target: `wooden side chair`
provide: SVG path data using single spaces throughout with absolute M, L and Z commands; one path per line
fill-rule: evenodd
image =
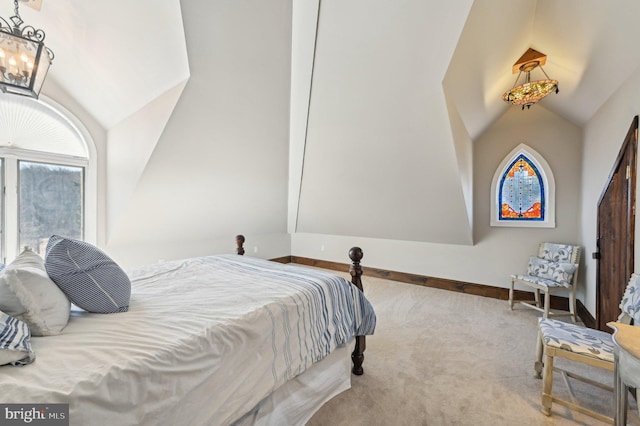
M 550 415 L 553 402 L 562 405 L 570 409 L 590 416 L 605 422 L 612 424 L 613 418 L 580 405 L 573 392 L 568 378 L 572 378 L 613 392 L 612 387 L 583 376 L 558 368 L 554 367 L 554 358 L 559 357 L 614 372 L 614 345 L 611 334 L 605 332 L 584 327 L 579 325 L 544 317 L 539 319 L 539 329 L 535 368 L 538 378 L 542 370 L 543 383 L 542 400 L 542 412 L 546 415 Z M 631 277 L 620 305 L 621 313 L 618 318 L 619 323 L 640 325 L 640 275 L 634 273 Z M 553 371 L 560 372 L 568 388 L 571 400 L 564 400 L 553 394 Z M 544 364 L 541 362 L 544 349 Z
M 576 306 L 576 291 L 580 256 L 581 250 L 579 246 L 544 242 L 539 245 L 537 256 L 529 258 L 527 273 L 522 275 L 512 275 L 509 296 L 509 307 L 513 310 L 514 302 L 514 290 L 516 283 L 530 287 L 534 290 L 534 300 L 517 300 L 525 306 L 540 311 L 546 319 L 551 316 L 571 316 L 573 323 L 577 321 Z M 550 310 L 550 295 L 562 291 L 569 291 L 569 312 Z M 540 291 L 544 292 L 544 303 L 542 304 L 540 298 Z

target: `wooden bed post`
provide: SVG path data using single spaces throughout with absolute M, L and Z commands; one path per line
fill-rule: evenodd
M 245 241 L 245 237 L 242 235 L 237 235 L 236 238 L 236 243 L 237 247 L 236 251 L 238 255 L 244 255 L 245 251 L 243 247 L 243 245 Z
M 349 257 L 353 263 L 350 267 L 351 282 L 362 292 L 363 288 L 361 278 L 363 272 L 360 263 L 363 256 L 363 252 L 361 248 L 357 247 L 354 247 L 349 250 Z M 352 373 L 356 375 L 362 375 L 364 371 L 362 365 L 364 361 L 364 352 L 366 349 L 366 341 L 365 336 L 356 336 L 356 344 L 351 356 L 353 363 Z

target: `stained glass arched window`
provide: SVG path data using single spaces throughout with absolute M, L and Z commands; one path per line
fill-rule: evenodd
M 498 220 L 526 220 L 539 221 L 544 220 L 545 211 L 544 196 L 544 185 L 538 169 L 532 161 L 521 153 L 511 164 L 507 169 L 500 180 L 499 196 L 499 204 L 500 208 Z
M 494 174 L 491 191 L 492 197 L 491 226 L 550 227 L 555 227 L 555 184 L 552 172 L 547 162 L 537 152 L 526 145 L 521 144 L 506 156 Z

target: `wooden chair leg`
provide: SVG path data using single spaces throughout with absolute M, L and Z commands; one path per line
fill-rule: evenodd
M 513 310 L 514 300 L 514 280 L 512 279 L 511 281 L 509 293 L 509 306 L 510 310 Z
M 542 413 L 548 416 L 551 414 L 552 403 L 553 373 L 553 357 L 545 353 L 545 360 L 543 372 L 543 385 L 542 402 Z
M 615 426 L 627 425 L 627 415 L 628 391 L 626 385 L 622 381 L 618 371 L 619 362 L 616 354 L 614 365 L 614 399 L 616 404 L 615 407 Z
M 629 389 L 624 383 L 620 383 L 619 392 L 620 390 L 620 397 L 617 403 L 619 406 L 619 417 L 615 420 L 621 425 L 627 425 L 628 407 L 628 399 Z
M 570 292 L 569 297 L 569 307 L 571 315 L 572 322 L 575 323 L 577 322 L 576 307 L 576 292 L 575 287 L 573 287 Z
M 549 317 L 550 307 L 550 292 L 548 291 L 546 291 L 544 297 L 544 317 L 547 318 Z
M 539 379 L 542 377 L 543 365 L 542 359 L 543 355 L 543 344 L 541 334 L 538 330 L 538 335 L 536 347 L 536 356 L 534 366 L 535 373 L 534 377 Z
M 540 298 L 540 293 L 539 289 L 535 289 L 534 293 L 535 301 L 535 305 L 539 308 L 541 307 Z

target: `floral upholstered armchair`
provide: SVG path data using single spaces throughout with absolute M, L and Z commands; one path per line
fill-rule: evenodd
M 537 256 L 532 256 L 529 260 L 526 274 L 512 274 L 509 295 L 509 305 L 512 310 L 515 300 L 514 294 L 516 285 L 522 285 L 533 289 L 534 300 L 517 300 L 524 305 L 542 312 L 545 318 L 552 316 L 571 316 L 573 322 L 576 322 L 576 288 L 581 248 L 575 245 L 561 244 L 544 242 L 539 245 Z M 569 293 L 569 312 L 550 311 L 550 295 L 560 291 Z M 544 292 L 544 304 L 540 299 L 540 292 Z
M 564 399 L 553 393 L 553 381 L 554 371 L 562 375 L 565 383 L 569 384 L 568 378 L 576 379 L 607 390 L 612 391 L 610 384 L 599 383 L 590 378 L 554 366 L 554 359 L 560 357 L 570 361 L 577 362 L 614 372 L 614 343 L 610 333 L 545 317 L 539 319 L 539 328 L 535 367 L 537 377 L 543 376 L 542 412 L 550 416 L 553 402 L 611 424 L 614 419 L 607 414 L 595 411 L 584 406 L 580 405 L 570 386 L 568 388 L 571 400 Z M 617 321 L 624 324 L 640 325 L 640 275 L 633 273 L 630 279 L 620 305 L 621 312 Z

